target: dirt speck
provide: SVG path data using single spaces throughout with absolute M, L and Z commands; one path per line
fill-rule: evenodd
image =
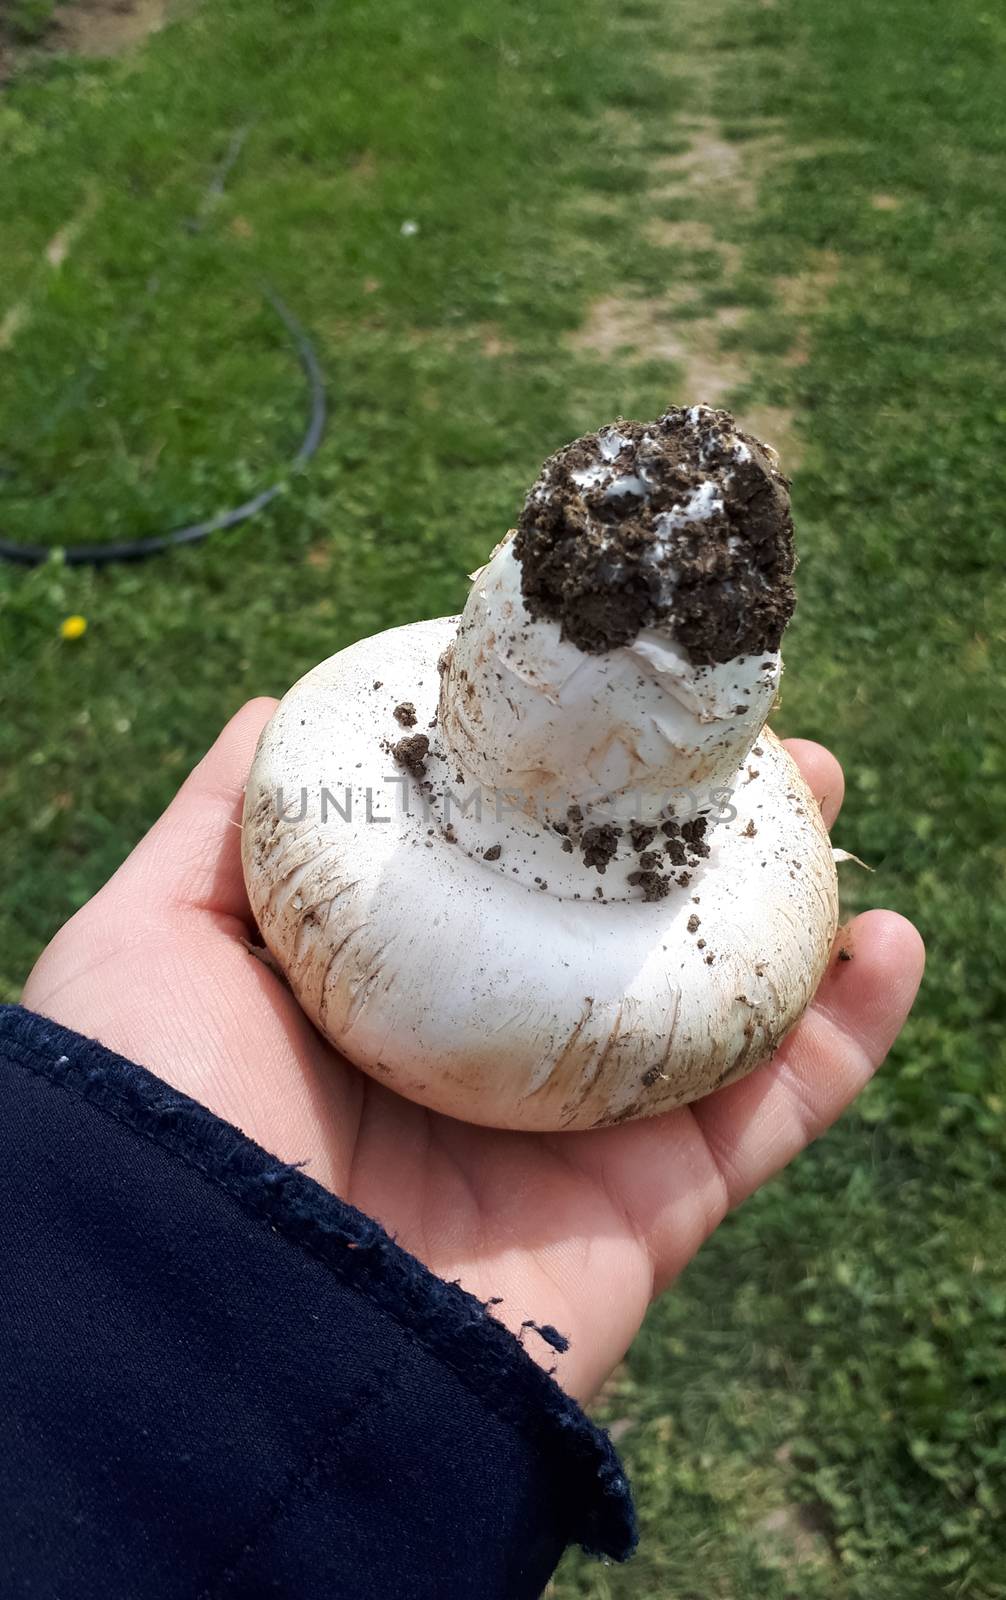
M 415 727 L 417 720 L 416 708 L 412 702 L 405 701 L 397 704 L 393 711 L 393 715 L 398 723 L 403 727 L 408 728 Z

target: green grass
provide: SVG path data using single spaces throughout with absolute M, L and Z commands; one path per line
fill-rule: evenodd
M 1006 19 L 983 0 L 781 0 L 775 7 L 559 0 L 532 13 L 514 0 L 313 4 L 308 0 L 213 0 L 123 64 L 48 61 L 27 67 L 0 106 L 0 316 L 22 304 L 25 317 L 0 365 L 0 526 L 39 542 L 144 534 L 214 509 L 268 482 L 302 430 L 303 385 L 283 334 L 256 288 L 266 275 L 315 335 L 331 389 L 332 421 L 318 459 L 263 520 L 139 567 L 0 571 L 0 822 L 6 844 L 0 908 L 0 992 L 13 999 L 38 947 L 117 864 L 230 712 L 251 693 L 278 692 L 321 656 L 377 628 L 458 607 L 468 570 L 509 523 L 544 452 L 610 415 L 644 415 L 680 393 L 680 374 L 652 360 L 602 361 L 565 343 L 595 297 L 690 284 L 708 305 L 751 307 L 736 343 L 750 374 L 749 400 L 795 408 L 809 449 L 794 486 L 803 560 L 780 727 L 827 739 L 846 762 L 850 792 L 837 839 L 877 869 L 842 876 L 849 909 L 878 900 L 917 918 L 932 952 L 922 999 L 904 1040 L 854 1115 L 723 1229 L 652 1318 L 605 1400 L 636 1485 L 644 1529 L 640 1557 L 624 1572 L 569 1557 L 555 1585 L 557 1595 L 695 1600 L 1004 1600 L 1006 1451 L 1003 978 L 1004 746 L 994 698 L 1004 636 L 1006 185 Z M 794 155 L 767 168 L 755 212 L 713 208 L 693 191 L 651 196 L 650 157 L 677 149 L 676 113 L 705 109 L 690 53 L 708 44 L 722 75 L 713 102 L 739 151 L 758 116 L 783 116 Z M 838 253 L 841 274 L 809 326 L 809 362 L 786 365 L 786 306 L 775 287 L 824 252 Z M 743 272 L 721 284 L 701 256 L 648 242 L 640 221 L 702 217 L 744 251 Z M 213 173 L 239 128 L 246 141 L 218 205 L 204 206 Z M 62 267 L 46 264 L 45 247 L 75 217 L 80 226 Z M 71 611 L 89 618 L 83 640 L 61 642 L 58 623 Z

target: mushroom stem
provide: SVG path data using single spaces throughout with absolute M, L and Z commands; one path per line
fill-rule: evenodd
M 520 568 L 511 534 L 476 575 L 453 645 L 444 657 L 438 720 L 444 741 L 466 775 L 487 790 L 521 796 L 530 812 L 563 820 L 571 807 L 586 816 L 611 811 L 623 818 L 656 824 L 683 798 L 696 797 L 707 810 L 718 790 L 729 787 L 763 726 L 777 691 L 782 669 L 778 650 L 696 668 L 667 632 L 647 628 L 630 644 L 602 655 L 588 654 L 563 636 L 556 621 L 530 617 L 521 592 Z
M 781 674 L 780 637 L 792 610 L 793 547 L 787 488 L 773 451 L 738 430 L 728 413 L 701 406 L 671 410 L 652 424 L 618 422 L 570 445 L 548 460 L 526 500 L 521 522 L 477 573 L 454 642 L 441 661 L 440 736 L 459 770 L 486 792 L 503 792 L 528 819 L 586 823 L 609 818 L 654 828 L 676 813 L 706 814 L 722 808 L 774 702 Z

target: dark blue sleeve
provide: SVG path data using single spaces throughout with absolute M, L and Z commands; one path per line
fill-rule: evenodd
M 82 1037 L 17 1007 L 0 1008 L 0 1596 L 38 1600 L 266 1600 L 520 1599 L 539 1595 L 568 1542 L 623 1559 L 634 1543 L 630 1494 L 611 1444 L 473 1297 L 431 1275 L 374 1223 L 149 1073 Z

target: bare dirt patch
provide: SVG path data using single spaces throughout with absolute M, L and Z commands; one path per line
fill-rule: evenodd
M 3 4 L 0 0 L 0 83 L 11 79 L 26 61 L 46 55 L 78 55 L 91 58 L 114 57 L 134 49 L 159 30 L 184 7 L 196 0 L 58 0 L 52 19 L 38 36 L 26 41 L 11 36 L 5 25 Z
M 726 275 L 733 278 L 741 271 L 744 251 L 734 242 L 719 238 L 711 225 L 698 219 L 672 220 L 655 217 L 646 222 L 644 232 L 650 242 L 667 249 L 714 255 L 719 257 Z
M 641 298 L 613 294 L 600 298 L 591 305 L 586 321 L 568 340 L 572 348 L 608 359 L 624 354 L 640 359 L 665 359 L 671 362 L 684 362 L 688 357 L 688 340 L 672 320 L 673 296 Z
M 812 1508 L 789 1504 L 785 1504 L 768 1513 L 757 1526 L 757 1538 L 765 1556 L 771 1563 L 788 1571 L 805 1564 L 832 1566 L 834 1558 L 821 1521 Z
M 481 339 L 482 354 L 494 359 L 512 354 L 516 351 L 513 342 L 505 338 L 496 330 L 490 327 L 482 332 Z
M 707 317 L 675 319 L 671 298 L 634 298 L 611 295 L 594 302 L 585 324 L 569 340 L 573 348 L 608 359 L 621 355 L 648 361 L 664 359 L 684 369 L 675 397 L 717 406 L 746 381 L 746 368 L 738 354 L 722 350 L 718 340 L 724 329 L 735 327 L 747 313 L 741 307 L 726 307 Z
M 0 351 L 4 351 L 10 348 L 27 319 L 27 307 L 24 302 L 20 302 L 6 311 L 0 321 Z
M 366 182 L 372 181 L 378 176 L 378 162 L 375 153 L 369 149 L 363 149 L 350 161 L 349 166 L 354 176 Z
M 669 194 L 678 195 L 684 190 L 698 191 L 705 201 L 714 201 L 721 196 L 731 204 L 745 210 L 751 210 L 756 203 L 759 183 L 769 161 L 784 149 L 782 135 L 776 132 L 768 132 L 740 141 L 723 139 L 717 119 L 708 118 L 694 121 L 691 126 L 691 146 L 686 152 L 655 158 L 652 164 L 654 174 L 670 181 Z
M 675 319 L 671 299 L 609 295 L 593 303 L 586 322 L 568 341 L 574 349 L 610 360 L 666 361 L 668 365 L 668 402 L 680 404 L 704 403 L 715 407 L 732 406 L 742 428 L 771 445 L 779 452 L 785 472 L 793 472 L 802 460 L 802 445 L 793 430 L 793 415 L 786 407 L 755 403 L 735 406 L 731 397 L 746 386 L 751 376 L 743 352 L 722 348 L 722 334 L 739 326 L 750 313 L 742 306 L 723 307 L 706 317 Z
M 115 56 L 137 46 L 166 24 L 175 8 L 171 0 L 73 0 L 70 4 L 60 6 L 56 14 L 53 31 L 47 42 L 48 47 L 56 51 L 93 57 Z

